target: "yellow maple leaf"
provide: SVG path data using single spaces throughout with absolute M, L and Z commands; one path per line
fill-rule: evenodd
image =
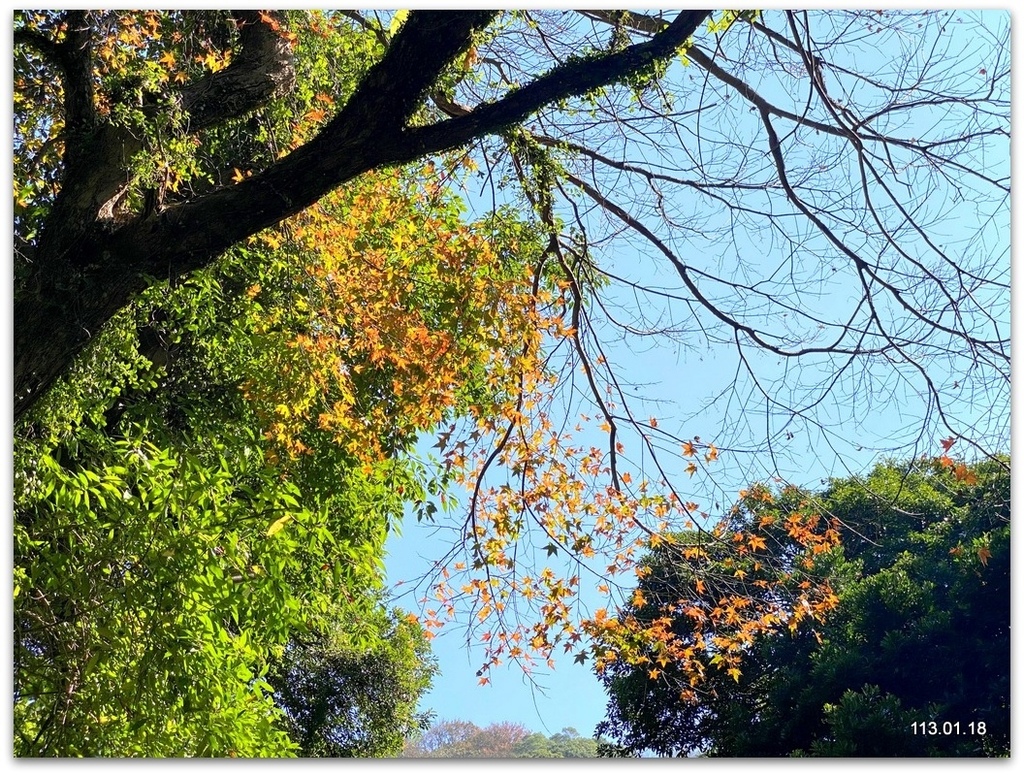
M 215 73 L 223 69 L 226 65 L 224 59 L 218 57 L 214 52 L 210 52 L 204 57 L 197 57 L 211 72 Z

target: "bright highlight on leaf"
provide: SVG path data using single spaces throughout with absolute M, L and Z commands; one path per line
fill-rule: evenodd
M 274 521 L 268 528 L 265 534 L 269 537 L 275 535 L 285 528 L 288 523 L 292 521 L 294 515 L 288 514 Z
M 409 9 L 404 9 L 395 11 L 390 22 L 388 32 L 390 36 L 394 36 L 404 23 L 409 14 Z

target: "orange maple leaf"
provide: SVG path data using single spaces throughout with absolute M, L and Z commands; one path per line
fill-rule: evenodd
M 276 32 L 280 29 L 280 24 L 274 18 L 264 11 L 259 12 L 261 22 L 268 25 L 272 30 Z
M 968 485 L 976 485 L 978 480 L 976 474 L 961 463 L 956 465 L 954 472 L 954 477 L 959 481 L 961 481 Z
M 322 121 L 326 115 L 326 112 L 322 109 L 318 108 L 314 108 L 305 115 L 305 119 L 315 122 Z

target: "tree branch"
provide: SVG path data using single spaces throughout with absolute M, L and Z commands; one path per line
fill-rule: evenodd
M 571 96 L 583 94 L 614 82 L 631 73 L 641 71 L 658 61 L 674 54 L 693 34 L 711 11 L 696 10 L 682 12 L 649 41 L 631 46 L 619 52 L 594 59 L 571 61 L 538 78 L 526 86 L 493 103 L 476 107 L 468 115 L 425 127 L 411 129 L 406 132 L 408 157 L 400 161 L 407 161 L 424 154 L 457 147 L 480 135 L 496 132 L 525 120 L 543 106 Z
M 272 27 L 272 23 L 278 23 L 279 14 L 269 14 L 271 21 L 265 21 L 259 11 L 235 11 L 233 17 L 240 30 L 239 54 L 225 70 L 212 73 L 195 83 L 182 88 L 179 93 L 181 107 L 189 116 L 188 131 L 196 131 L 246 113 L 260 106 L 270 99 L 288 92 L 295 86 L 295 75 L 292 52 L 288 41 Z
M 87 156 L 84 146 L 96 120 L 92 66 L 92 31 L 87 19 L 87 11 L 68 11 L 66 18 L 67 31 L 65 40 L 61 43 L 54 43 L 52 49 L 55 53 L 63 76 L 65 124 L 68 131 L 68 140 L 65 155 L 65 163 L 69 169 L 77 162 L 80 156 Z

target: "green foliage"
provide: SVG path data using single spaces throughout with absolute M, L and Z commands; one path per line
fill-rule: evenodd
M 598 740 L 583 737 L 573 728 L 569 727 L 549 737 L 539 733 L 531 734 L 518 743 L 512 750 L 512 757 L 517 758 L 593 758 L 597 756 L 598 748 Z
M 402 756 L 408 758 L 595 758 L 598 754 L 598 740 L 581 737 L 574 728 L 566 728 L 550 737 L 538 732 L 531 733 L 522 725 L 509 722 L 500 722 L 481 728 L 471 722 L 459 720 L 448 720 L 435 723 L 422 733 L 414 735 L 407 741 Z
M 927 742 L 919 740 L 907 741 L 908 729 L 913 736 L 913 723 L 919 720 L 914 713 L 904 708 L 899 698 L 890 694 L 883 694 L 877 685 L 865 685 L 860 691 L 846 690 L 838 703 L 826 703 L 823 707 L 827 732 L 811 743 L 811 755 L 837 757 L 923 756 L 928 752 Z
M 267 674 L 278 706 L 285 712 L 290 736 L 299 746 L 299 755 L 307 757 L 390 757 L 400 753 L 406 737 L 429 726 L 428 717 L 416 711 L 418 698 L 429 687 L 436 666 L 420 628 L 401 617 L 400 610 L 388 614 L 379 606 L 357 616 L 338 617 L 327 631 L 294 636 Z
M 287 470 L 268 461 L 252 415 L 232 396 L 203 397 L 214 386 L 192 382 L 217 370 L 208 363 L 149 393 L 122 393 L 104 415 L 103 428 L 83 421 L 51 447 L 45 441 L 59 437 L 51 426 L 43 441 L 20 438 L 15 454 L 22 462 L 15 526 L 15 647 L 17 752 L 22 755 L 208 755 L 277 756 L 294 751 L 262 675 L 269 661 L 295 633 L 320 631 L 336 618 L 374 610 L 376 605 L 362 596 L 378 584 L 387 525 L 401 513 L 395 483 L 414 485 L 398 464 L 386 462 L 371 470 L 352 466 L 328 450 L 314 462 Z M 371 632 L 359 645 L 365 649 L 376 641 Z M 353 602 L 339 610 L 340 596 Z
M 841 602 L 816 630 L 759 636 L 743 656 L 742 673 L 737 679 L 712 673 L 695 702 L 680 702 L 678 681 L 671 668 L 652 679 L 648 671 L 619 665 L 603 676 L 610 696 L 606 719 L 598 728 L 617 745 L 606 753 L 632 756 L 648 750 L 660 755 L 769 756 L 1004 756 L 1009 754 L 1009 476 L 1003 461 L 986 461 L 955 471 L 937 461 L 878 465 L 867 477 L 833 481 L 816 499 L 819 508 L 839 518 L 843 526 L 843 546 L 820 559 L 818 571 L 827 574 Z M 671 581 L 678 565 L 666 548 L 651 555 L 652 574 L 641 588 L 648 594 Z M 924 721 L 957 730 L 958 734 L 925 734 Z M 785 552 L 785 543 L 778 542 L 773 551 Z M 986 734 L 975 732 L 983 722 Z
M 303 539 L 316 534 L 311 513 L 299 507 L 293 491 L 268 480 L 272 474 L 241 455 L 218 464 L 185 451 L 162 449 L 143 438 L 114 440 L 78 434 L 78 456 L 72 461 L 39 455 L 36 494 L 18 502 L 15 526 L 15 752 L 20 755 L 104 756 L 283 755 L 292 745 L 276 723 L 278 714 L 260 676 L 265 655 L 302 616 L 302 608 L 311 595 L 298 593 L 285 579 L 297 570 L 298 536 L 266 537 L 267 522 L 286 514 L 301 526 Z M 214 460 L 226 450 L 213 446 Z
M 239 44 L 240 31 L 228 11 L 88 11 L 84 18 L 94 31 L 94 106 L 100 122 L 125 129 L 142 143 L 127 164 L 126 187 L 115 196 L 109 218 L 127 218 L 140 207 L 147 190 L 159 190 L 167 205 L 230 183 L 233 171 L 249 174 L 262 170 L 309 137 L 352 94 L 360 80 L 383 52 L 383 45 L 372 32 L 339 15 L 317 11 L 282 12 L 295 63 L 296 87 L 287 95 L 247 114 L 195 132 L 173 93 L 183 86 L 227 68 Z M 14 133 L 15 245 L 31 245 L 37 240 L 59 190 L 66 133 L 58 62 L 29 41 L 64 41 L 69 34 L 64 12 L 50 11 L 16 11 L 13 28 L 22 36 L 14 50 Z M 19 260 L 16 271 L 26 271 Z

